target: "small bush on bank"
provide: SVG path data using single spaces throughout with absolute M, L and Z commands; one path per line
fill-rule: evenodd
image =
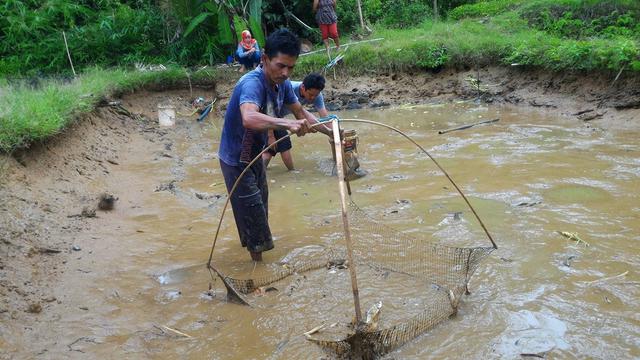
M 559 37 L 574 39 L 581 39 L 593 37 L 615 37 L 620 36 L 640 38 L 640 2 L 627 0 L 607 0 L 603 1 L 583 0 L 536 0 L 525 3 L 519 11 L 522 18 L 535 28 Z
M 459 20 L 465 18 L 473 18 L 494 16 L 515 8 L 525 0 L 493 0 L 491 1 L 484 1 L 472 4 L 468 4 L 460 6 L 452 10 L 448 13 L 448 17 L 453 20 Z

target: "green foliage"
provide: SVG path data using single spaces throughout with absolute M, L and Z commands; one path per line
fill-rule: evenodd
M 433 12 L 431 6 L 426 2 L 422 0 L 398 0 L 396 1 L 387 1 L 383 3 L 383 10 L 385 15 L 382 19 L 381 23 L 390 28 L 407 28 L 412 27 L 420 23 L 425 19 L 432 16 Z
M 186 81 L 186 74 L 184 69 L 177 67 L 171 67 L 165 71 L 154 71 L 142 72 L 117 69 L 108 71 L 97 68 L 90 68 L 77 79 L 69 81 L 61 80 L 53 80 L 45 81 L 36 87 L 23 83 L 10 86 L 5 83 L 0 83 L 0 151 L 9 152 L 18 147 L 25 147 L 34 142 L 40 141 L 58 133 L 72 122 L 77 116 L 92 110 L 99 100 L 115 92 L 130 91 L 144 86 L 157 84 L 168 85 Z M 191 75 L 191 81 L 200 81 L 204 79 L 213 79 L 216 74 L 209 71 L 200 71 Z
M 625 36 L 640 39 L 640 2 L 625 0 L 607 0 L 603 1 L 583 0 L 535 0 L 527 3 L 519 11 L 523 19 L 527 20 L 530 25 L 553 35 L 566 38 L 577 39 L 592 37 L 608 37 Z
M 453 9 L 448 14 L 448 18 L 456 20 L 466 18 L 485 17 L 498 15 L 514 8 L 524 1 L 512 0 L 493 0 L 491 1 L 485 1 L 463 5 Z
M 149 31 L 163 28 L 163 17 L 151 7 L 144 5 L 133 7 L 115 2 L 105 1 L 96 3 L 87 1 L 72 2 L 60 0 L 51 0 L 43 3 L 30 1 L 8 0 L 0 9 L 0 72 L 11 73 L 36 74 L 46 72 L 70 72 L 62 32 L 65 31 L 72 57 L 77 68 L 96 63 L 116 66 L 125 54 L 139 60 L 161 57 L 155 49 L 161 47 L 163 35 L 162 31 Z
M 389 28 L 407 28 L 415 26 L 433 15 L 432 5 L 431 1 L 419 0 L 362 0 L 363 16 L 371 23 L 377 23 Z M 359 21 L 357 9 L 356 0 L 341 0 L 337 2 L 337 12 L 341 29 L 354 30 L 359 27 Z

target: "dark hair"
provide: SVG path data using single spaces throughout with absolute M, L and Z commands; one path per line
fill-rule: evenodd
M 299 38 L 292 32 L 285 28 L 282 28 L 272 33 L 267 37 L 264 49 L 266 55 L 270 59 L 276 56 L 280 53 L 298 58 L 301 48 L 301 44 Z
M 304 78 L 303 83 L 305 89 L 316 89 L 320 91 L 324 90 L 325 84 L 325 79 L 321 74 L 317 73 L 311 73 Z

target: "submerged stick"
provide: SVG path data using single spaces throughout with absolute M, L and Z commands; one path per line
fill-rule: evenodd
M 586 282 L 586 284 L 591 285 L 595 284 L 596 283 L 603 282 L 626 276 L 629 272 L 630 271 L 626 271 L 622 273 L 615 276 L 608 277 Z
M 438 131 L 438 134 L 443 134 L 454 131 L 467 129 L 478 125 L 493 123 L 498 121 L 501 119 L 497 119 L 487 120 L 471 124 L 464 125 L 457 127 Z
M 303 333 L 305 337 L 310 338 L 311 335 L 325 328 L 326 326 L 326 324 L 322 324 L 304 333 Z
M 181 336 L 189 338 L 193 338 L 193 337 L 187 334 L 169 327 L 164 325 L 161 325 L 162 329 L 164 329 L 174 333 Z
M 353 260 L 353 251 L 352 247 L 348 216 L 347 215 L 346 192 L 345 178 L 343 160 L 343 151 L 338 120 L 334 119 L 332 122 L 334 143 L 336 158 L 336 167 L 338 172 L 339 188 L 341 203 L 341 208 L 345 239 L 347 247 L 347 255 L 350 266 L 349 267 L 354 302 L 356 325 L 360 325 L 362 317 L 360 306 L 359 293 L 356 274 L 356 266 Z

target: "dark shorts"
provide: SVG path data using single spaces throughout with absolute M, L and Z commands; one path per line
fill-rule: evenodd
M 288 137 L 280 142 L 276 145 L 276 149 L 271 148 L 267 151 L 274 157 L 277 153 L 281 153 L 290 150 L 292 147 L 292 145 L 290 137 Z M 289 134 L 286 130 L 274 130 L 274 135 L 276 140 L 277 140 Z
M 252 252 L 261 252 L 273 249 L 274 246 L 268 222 L 268 189 L 265 170 L 262 161 L 257 161 L 251 167 L 243 176 L 233 194 L 231 198 L 231 203 L 236 224 L 241 244 Z M 220 165 L 228 192 L 230 192 L 236 180 L 245 167 L 244 165 L 236 166 L 232 166 L 220 161 Z

